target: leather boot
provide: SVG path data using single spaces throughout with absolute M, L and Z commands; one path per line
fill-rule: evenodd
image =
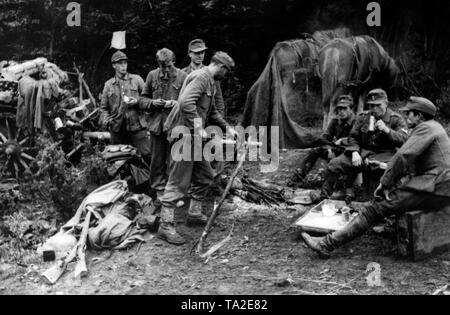
M 168 242 L 168 243 L 176 245 L 181 245 L 186 242 L 184 238 L 176 231 L 174 217 L 174 207 L 163 206 L 161 210 L 161 222 L 158 230 L 156 234 L 157 237 Z
M 324 199 L 329 199 L 332 194 L 333 194 L 335 183 L 337 182 L 338 178 L 338 174 L 332 172 L 328 170 L 326 170 L 325 175 L 325 180 L 322 186 L 321 191 L 321 197 Z
M 335 249 L 363 234 L 367 230 L 370 228 L 374 221 L 369 222 L 366 216 L 360 214 L 353 219 L 353 220 L 348 223 L 344 229 L 334 232 L 325 236 L 323 244 L 330 251 Z
M 326 259 L 330 258 L 331 254 L 331 251 L 329 251 L 322 245 L 323 238 L 316 237 L 312 237 L 308 234 L 306 232 L 302 232 L 301 235 L 307 246 L 318 254 L 320 259 Z
M 156 235 L 159 238 L 166 241 L 171 244 L 176 245 L 182 245 L 187 242 L 186 241 L 176 230 L 175 225 L 174 223 L 161 223 L 157 232 Z
M 194 199 L 191 199 L 187 217 L 186 221 L 186 225 L 191 227 L 194 226 L 202 226 L 206 225 L 207 221 L 207 217 L 202 213 L 202 202 Z
M 306 233 L 302 233 L 302 237 L 305 241 L 306 245 L 318 254 L 320 258 L 329 258 L 332 251 L 338 248 L 344 244 L 350 241 L 363 234 L 372 224 L 365 216 L 360 214 L 353 219 L 344 229 L 329 234 L 324 237 L 320 238 L 315 238 L 310 236 Z

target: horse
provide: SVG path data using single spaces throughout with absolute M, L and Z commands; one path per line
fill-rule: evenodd
M 390 89 L 396 81 L 400 71 L 395 62 L 378 42 L 374 38 L 364 35 L 354 37 L 334 39 L 324 46 L 322 48 L 319 53 L 319 75 L 322 81 L 322 106 L 324 110 L 324 130 L 330 120 L 335 108 L 335 104 L 338 97 L 343 94 L 352 94 L 355 100 L 358 100 L 357 112 L 362 112 L 364 103 L 364 96 L 370 90 L 376 88 Z

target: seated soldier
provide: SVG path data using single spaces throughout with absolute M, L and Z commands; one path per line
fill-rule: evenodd
M 432 102 L 422 97 L 411 97 L 403 109 L 407 114 L 407 122 L 411 132 L 410 137 L 389 162 L 387 169 L 382 177 L 379 185 L 375 192 L 376 201 L 362 209 L 359 214 L 342 229 L 321 238 L 314 238 L 303 232 L 302 237 L 310 248 L 319 254 L 320 258 L 328 258 L 333 250 L 354 239 L 362 234 L 376 222 L 385 217 L 402 214 L 409 211 L 428 209 L 434 211 L 441 209 L 446 206 L 450 205 L 450 140 L 444 128 L 434 120 L 436 108 Z
M 353 198 L 351 189 L 358 173 L 362 171 L 364 161 L 372 159 L 382 162 L 388 162 L 394 154 L 396 149 L 402 145 L 408 137 L 406 124 L 402 116 L 388 108 L 388 100 L 386 92 L 380 89 L 376 89 L 369 92 L 367 98 L 367 104 L 370 110 L 360 113 L 357 117 L 348 139 L 349 145 L 341 155 L 330 161 L 325 172 L 325 181 L 321 190 L 320 199 L 325 199 L 330 198 L 334 190 L 334 186 L 340 176 L 345 175 L 346 179 L 344 183 L 349 196 L 346 198 Z
M 333 144 L 314 148 L 310 150 L 300 166 L 296 171 L 295 177 L 292 181 L 299 180 L 303 180 L 314 166 L 317 160 L 321 158 L 328 162 L 332 159 L 344 152 L 344 146 L 348 144 L 347 138 L 352 128 L 355 121 L 355 115 L 352 109 L 353 105 L 353 98 L 349 95 L 343 95 L 339 97 L 335 110 L 336 116 L 330 122 L 325 133 L 322 134 L 322 139 Z

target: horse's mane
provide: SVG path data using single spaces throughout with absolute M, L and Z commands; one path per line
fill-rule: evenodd
M 343 28 L 338 28 L 330 30 L 326 30 L 318 31 L 314 32 L 311 36 L 312 38 L 316 43 L 319 47 L 322 47 L 331 41 L 336 38 L 347 38 L 353 35 L 352 34 L 351 32 L 348 28 L 342 27 Z

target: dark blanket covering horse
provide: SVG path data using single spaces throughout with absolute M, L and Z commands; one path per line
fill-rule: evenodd
M 332 115 L 337 97 L 343 94 L 351 93 L 355 100 L 359 100 L 358 111 L 363 110 L 363 96 L 370 90 L 374 88 L 381 88 L 388 90 L 394 83 L 399 72 L 399 70 L 394 61 L 384 49 L 373 37 L 363 35 L 342 39 L 340 38 L 332 40 L 321 49 L 319 55 L 319 73 L 322 80 L 322 104 L 325 114 L 324 123 L 328 122 Z
M 350 36 L 349 29 L 341 29 L 320 31 L 308 36 L 308 39 L 300 39 L 280 42 L 276 44 L 270 55 L 268 63 L 258 79 L 248 92 L 242 122 L 243 127 L 253 126 L 257 127 L 264 126 L 279 126 L 279 148 L 305 148 L 319 146 L 323 144 L 322 140 L 317 135 L 312 133 L 306 128 L 300 126 L 298 122 L 302 123 L 310 117 L 320 117 L 322 113 L 321 102 L 321 88 L 317 65 L 320 47 L 334 38 Z

